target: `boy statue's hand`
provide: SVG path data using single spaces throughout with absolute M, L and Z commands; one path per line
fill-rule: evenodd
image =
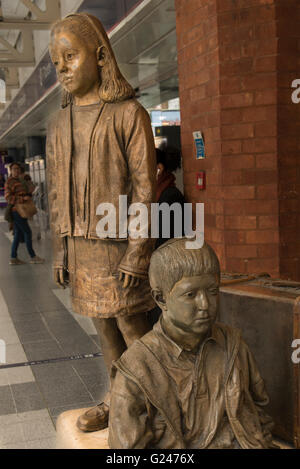
M 129 274 L 119 271 L 119 281 L 123 282 L 123 287 L 124 289 L 132 287 L 137 287 L 139 284 L 139 278 Z
M 69 282 L 68 275 L 68 271 L 63 267 L 58 267 L 60 268 L 55 268 L 53 269 L 54 281 L 59 287 L 64 289 L 68 286 Z

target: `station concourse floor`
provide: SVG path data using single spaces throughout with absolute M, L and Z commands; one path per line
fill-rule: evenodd
M 49 235 L 44 236 L 42 240 L 37 240 L 36 232 L 33 228 L 33 246 L 37 254 L 46 260 L 45 264 L 13 266 L 9 265 L 12 235 L 8 231 L 8 225 L 3 216 L 4 212 L 0 211 L 0 339 L 6 343 L 6 355 L 5 366 L 10 364 L 10 368 L 0 368 L 0 449 L 55 449 L 55 425 L 58 415 L 66 410 L 93 406 L 103 398 L 108 386 L 108 379 L 102 356 L 87 358 L 83 356 L 101 353 L 95 329 L 91 319 L 74 314 L 71 309 L 68 289 L 64 290 L 58 288 L 52 280 L 51 255 L 51 243 Z M 25 245 L 21 243 L 17 257 L 25 261 L 29 259 Z M 36 362 L 40 362 L 31 366 L 26 365 L 15 367 L 14 364 Z

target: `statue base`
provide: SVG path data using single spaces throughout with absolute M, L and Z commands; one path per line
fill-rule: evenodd
M 100 431 L 85 433 L 79 430 L 76 425 L 78 417 L 85 412 L 87 408 L 83 409 L 78 409 L 65 412 L 60 415 L 57 421 L 56 429 L 57 431 L 57 441 L 56 445 L 57 449 L 109 449 L 108 444 L 108 428 Z
M 58 418 L 56 427 L 57 431 L 57 449 L 101 449 L 105 450 L 109 449 L 108 442 L 108 428 L 95 432 L 84 433 L 77 428 L 76 424 L 78 417 L 89 409 L 86 408 L 82 409 L 78 409 L 64 412 Z M 274 439 L 274 443 L 281 449 L 293 449 L 293 446 L 280 440 Z

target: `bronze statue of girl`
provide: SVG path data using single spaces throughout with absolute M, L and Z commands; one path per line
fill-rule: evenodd
M 99 239 L 95 228 L 100 218 L 95 214 L 100 203 L 112 203 L 116 209 L 117 221 L 124 215 L 119 204 L 119 195 L 127 195 L 129 204 L 139 202 L 148 206 L 155 201 L 156 167 L 154 141 L 148 112 L 134 99 L 134 91 L 122 75 L 119 69 L 105 30 L 99 20 L 91 15 L 82 13 L 69 16 L 55 23 L 51 31 L 50 54 L 63 90 L 62 108 L 54 117 L 49 125 L 47 143 L 47 168 L 54 257 L 54 275 L 56 283 L 63 287 L 70 283 L 73 308 L 75 312 L 92 318 L 98 332 L 107 369 L 110 371 L 112 361 L 118 359 L 130 344 L 149 330 L 145 313 L 154 307 L 148 282 L 148 268 L 153 247 L 152 239 L 133 239 L 127 235 L 119 239 L 110 239 L 109 232 L 106 239 Z M 103 402 L 80 417 L 78 421 L 79 428 L 84 431 L 94 431 L 108 426 L 109 392 Z

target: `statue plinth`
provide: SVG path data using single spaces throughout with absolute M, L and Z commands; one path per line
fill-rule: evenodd
M 56 427 L 57 431 L 57 449 L 109 449 L 107 439 L 108 441 L 108 428 L 100 431 L 85 433 L 79 430 L 76 425 L 78 417 L 84 413 L 88 408 L 77 409 L 64 412 L 58 418 Z

